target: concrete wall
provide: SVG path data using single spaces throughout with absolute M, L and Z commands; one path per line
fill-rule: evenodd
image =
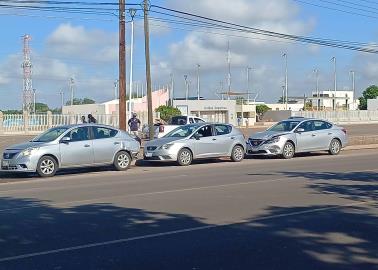
M 367 102 L 367 109 L 373 111 L 374 111 L 378 110 L 378 99 L 368 99 Z
M 273 104 L 265 104 L 273 111 L 285 111 L 286 109 L 286 104 L 279 103 L 275 103 Z M 297 111 L 303 110 L 304 104 L 302 103 L 297 103 L 293 104 L 288 104 L 287 106 L 288 110 Z
M 64 106 L 62 114 L 79 114 L 87 116 L 89 114 L 105 114 L 105 105 L 101 104 L 87 104 L 83 105 Z

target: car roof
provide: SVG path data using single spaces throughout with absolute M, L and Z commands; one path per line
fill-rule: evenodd
M 71 128 L 93 126 L 103 127 L 115 129 L 119 130 L 116 128 L 108 125 L 93 123 L 81 123 L 79 124 L 75 124 L 67 125 L 55 126 L 57 127 L 71 129 Z

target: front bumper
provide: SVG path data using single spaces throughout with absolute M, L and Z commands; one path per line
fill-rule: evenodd
M 16 157 L 18 158 L 10 159 L 2 159 L 1 162 L 1 171 L 6 172 L 35 172 L 36 170 L 37 164 L 38 163 L 28 157 Z
M 269 156 L 278 155 L 282 154 L 282 147 L 278 144 L 272 143 L 274 144 L 261 144 L 257 146 L 250 145 L 252 144 L 248 142 L 247 141 L 247 146 L 246 155 L 262 155 Z
M 152 151 L 148 151 L 145 149 L 143 154 L 144 160 L 151 161 L 176 161 L 177 159 L 177 153 L 168 150 L 160 149 Z

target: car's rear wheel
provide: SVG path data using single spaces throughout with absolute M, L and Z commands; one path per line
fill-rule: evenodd
M 231 160 L 234 162 L 241 162 L 244 158 L 245 155 L 243 147 L 239 145 L 235 145 L 237 146 L 234 146 L 233 151 L 232 149 Z
M 37 172 L 40 177 L 51 177 L 55 175 L 58 168 L 58 165 L 56 161 L 53 157 L 47 156 L 43 156 L 39 161 L 37 165 Z
M 330 144 L 329 149 L 329 154 L 334 155 L 338 155 L 340 153 L 341 149 L 341 144 L 339 140 L 337 139 L 333 139 Z
M 192 153 L 189 149 L 185 148 L 184 148 L 180 150 L 177 157 L 177 163 L 181 166 L 187 166 L 191 164 L 193 159 L 193 157 Z
M 293 158 L 293 157 L 295 153 L 295 148 L 293 144 L 294 143 L 288 142 L 286 142 L 283 148 L 282 155 L 283 158 L 285 159 L 289 159 Z
M 132 159 L 129 153 L 125 151 L 121 151 L 117 153 L 114 159 L 114 164 L 113 164 L 116 170 L 121 171 L 123 171 L 128 170 L 131 164 Z

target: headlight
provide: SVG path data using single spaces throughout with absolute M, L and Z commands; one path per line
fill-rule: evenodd
M 273 137 L 265 142 L 265 144 L 269 144 L 278 143 L 280 141 L 280 137 L 278 136 L 274 136 L 276 137 Z
M 162 146 L 161 145 L 161 149 L 167 150 L 171 148 L 173 145 L 174 144 L 166 144 Z
M 33 148 L 28 148 L 22 151 L 21 154 L 23 156 L 30 156 L 38 150 L 39 150 L 39 148 L 35 148 L 31 147 Z

